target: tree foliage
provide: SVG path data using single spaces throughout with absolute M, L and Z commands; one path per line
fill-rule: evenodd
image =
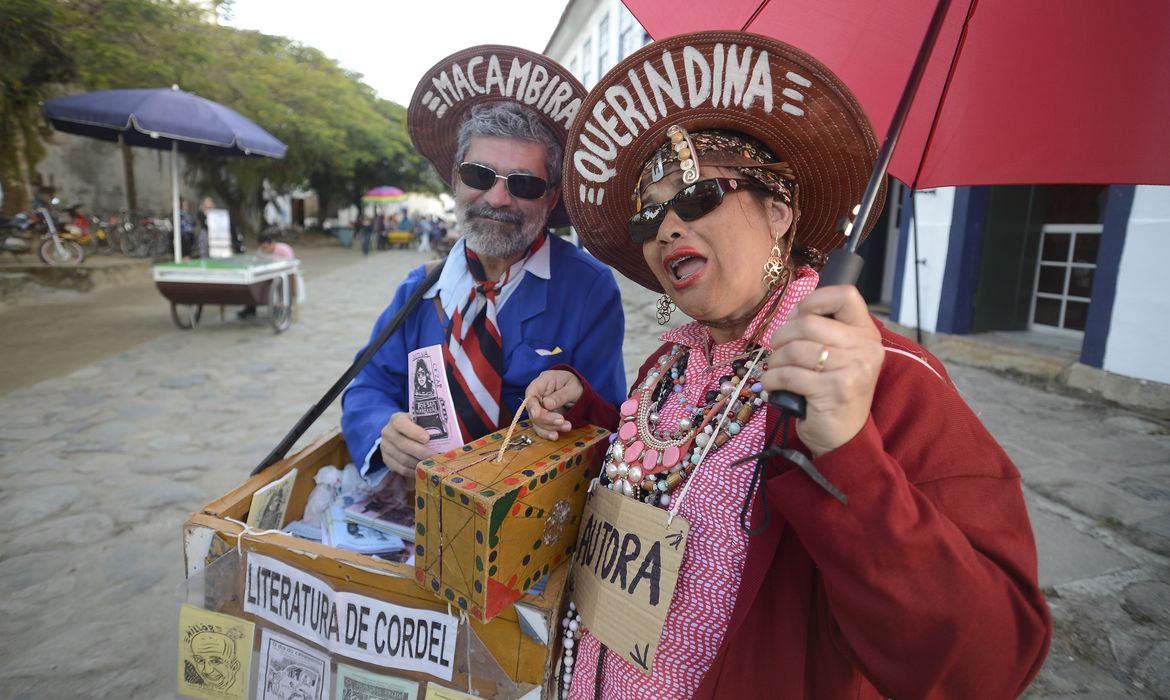
M 367 187 L 390 183 L 405 189 L 437 191 L 441 186 L 423 159 L 414 152 L 405 129 L 405 110 L 399 105 L 378 98 L 361 79 L 315 49 L 285 38 L 220 26 L 210 21 L 205 4 L 170 0 L 7 0 L 5 7 L 31 16 L 35 8 L 55 13 L 54 29 L 59 40 L 61 66 L 76 65 L 75 74 L 65 71 L 51 81 L 59 94 L 128 87 L 165 87 L 172 84 L 228 106 L 257 123 L 289 146 L 284 160 L 194 157 L 189 160 L 202 187 L 222 198 L 233 211 L 233 218 L 255 210 L 264 179 L 280 192 L 309 186 L 317 192 L 324 212 L 357 199 Z M 32 104 L 47 94 L 43 85 Z M 5 84 L 5 110 L 9 101 Z

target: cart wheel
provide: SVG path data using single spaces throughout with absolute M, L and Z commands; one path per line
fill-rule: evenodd
M 172 320 L 178 328 L 185 330 L 193 329 L 198 325 L 203 309 L 203 305 L 182 305 L 171 303 L 171 312 Z
M 269 289 L 269 298 L 268 302 L 271 314 L 271 323 L 276 333 L 280 333 L 290 328 L 292 313 L 292 301 L 287 278 L 279 276 L 272 279 Z

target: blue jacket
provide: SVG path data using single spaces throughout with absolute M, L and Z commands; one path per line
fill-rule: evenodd
M 610 268 L 556 236 L 549 236 L 549 280 L 527 273 L 496 316 L 503 341 L 505 370 L 503 377 L 503 404 L 514 414 L 522 400 L 528 384 L 542 371 L 559 364 L 572 365 L 603 398 L 616 404 L 626 399 L 622 351 L 624 316 L 619 292 Z M 342 430 L 353 460 L 365 474 L 385 467 L 378 449 L 381 431 L 394 413 L 408 411 L 407 355 L 417 348 L 444 344 L 449 319 L 445 313 L 441 319 L 433 298 L 423 298 L 399 331 L 391 337 L 347 388 L 342 398 Z M 371 334 L 371 340 L 380 333 L 424 279 L 424 267 L 413 270 L 399 286 L 389 307 L 380 315 Z M 453 250 L 447 265 L 462 264 L 461 245 Z

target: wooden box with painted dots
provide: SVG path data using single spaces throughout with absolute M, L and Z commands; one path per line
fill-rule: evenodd
M 527 421 L 519 423 L 500 461 L 496 460 L 507 431 L 501 431 L 417 464 L 415 580 L 443 600 L 467 611 L 472 618 L 485 623 L 507 608 L 554 569 L 568 561 L 575 543 L 589 482 L 598 472 L 610 432 L 592 425 L 574 429 L 554 442 L 538 437 Z

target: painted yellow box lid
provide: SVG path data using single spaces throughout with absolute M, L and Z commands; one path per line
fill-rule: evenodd
M 506 431 L 500 431 L 418 464 L 417 476 L 415 581 L 479 621 L 487 621 L 511 605 L 552 570 L 569 559 L 574 545 L 589 482 L 598 473 L 610 431 L 594 426 L 577 427 L 554 442 L 538 437 L 526 420 L 519 424 L 498 462 Z

